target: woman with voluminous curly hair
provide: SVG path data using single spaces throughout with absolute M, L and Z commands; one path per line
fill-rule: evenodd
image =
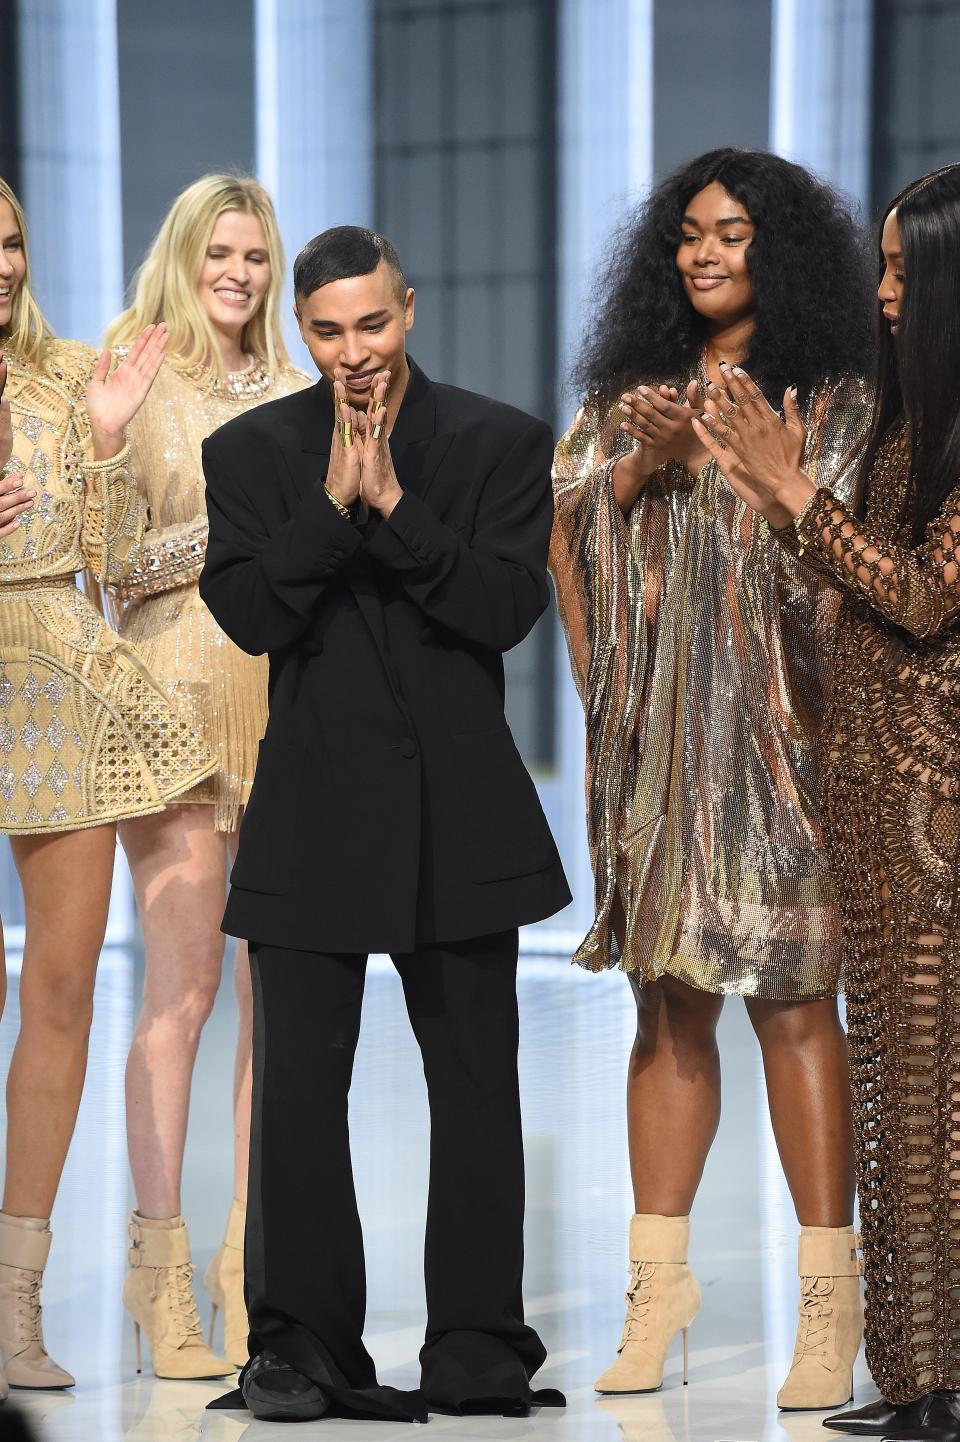
M 829 1407 L 848 1400 L 862 1327 L 852 1215 L 854 1190 L 847 1050 L 837 1011 L 840 936 L 817 808 L 818 733 L 826 705 L 826 660 L 837 607 L 833 593 L 780 548 L 765 523 L 730 493 L 691 424 L 709 380 L 720 381 L 722 363 L 744 363 L 774 397 L 794 385 L 808 428 L 807 463 L 814 473 L 831 473 L 870 422 L 864 380 L 871 349 L 870 277 L 859 232 L 839 197 L 800 167 L 765 152 L 723 149 L 701 156 L 662 181 L 618 239 L 576 375 L 587 398 L 556 452 L 552 570 L 587 725 L 588 828 L 596 882 L 596 918 L 574 959 L 593 971 L 619 963 L 630 979 L 639 1015 L 628 1080 L 628 1126 L 634 1194 L 627 1317 L 617 1358 L 596 1384 L 606 1394 L 659 1388 L 669 1343 L 700 1310 L 699 1287 L 687 1264 L 689 1214 L 720 1116 L 720 1070 L 715 1030 L 725 996 L 742 996 L 760 1044 L 773 1128 L 800 1225 L 801 1304 L 793 1366 L 777 1400 L 783 1408 Z
M 309 378 L 289 363 L 278 322 L 285 263 L 271 199 L 254 179 L 214 174 L 195 181 L 175 199 L 140 270 L 132 304 L 108 329 L 107 343 L 124 346 L 147 318 L 165 321 L 170 335 L 165 371 L 130 433 L 132 468 L 151 516 L 140 565 L 120 587 L 121 633 L 139 648 L 220 760 L 218 772 L 163 815 L 121 827 L 121 838 L 134 881 L 144 936 L 146 967 L 143 1004 L 126 1069 L 127 1131 L 137 1206 L 129 1224 L 133 1243 L 124 1294 L 128 1311 L 149 1336 L 156 1375 L 185 1378 L 223 1374 L 247 1361 L 247 1318 L 243 1295 L 243 1250 L 250 1118 L 252 997 L 246 944 L 238 941 L 233 964 L 240 1019 L 234 1077 L 233 1198 L 223 1242 L 204 1275 L 214 1310 L 223 1312 L 225 1360 L 212 1354 L 201 1333 L 180 1193 L 191 1082 L 200 1036 L 219 986 L 225 942 L 220 929 L 226 882 L 267 716 L 267 658 L 244 655 L 220 630 L 198 593 L 208 534 L 200 445 L 214 430 L 245 410 L 305 387 Z

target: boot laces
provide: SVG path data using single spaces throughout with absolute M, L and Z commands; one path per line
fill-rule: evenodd
M 22 1271 L 14 1286 L 17 1297 L 17 1316 L 20 1322 L 20 1338 L 29 1342 L 36 1341 L 43 1345 L 41 1318 L 40 1288 L 43 1274 L 37 1271 Z
M 168 1287 L 173 1310 L 179 1322 L 182 1335 L 179 1345 L 183 1346 L 195 1337 L 204 1338 L 192 1286 L 193 1266 L 188 1262 L 174 1266 L 154 1268 L 153 1300 L 158 1299 L 162 1279 Z
M 653 1300 L 652 1283 L 657 1270 L 656 1263 L 635 1260 L 631 1265 L 631 1278 L 626 1292 L 627 1314 L 621 1346 L 628 1340 L 645 1340 L 648 1335 L 649 1310 Z
M 827 1357 L 831 1318 L 834 1308 L 826 1303 L 834 1290 L 833 1279 L 828 1277 L 810 1277 L 801 1279 L 801 1295 L 798 1332 L 796 1348 L 798 1358 L 804 1356 Z

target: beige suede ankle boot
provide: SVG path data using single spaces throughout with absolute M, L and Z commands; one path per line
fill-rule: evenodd
M 697 1281 L 687 1263 L 690 1217 L 669 1217 L 654 1215 L 634 1215 L 630 1227 L 630 1252 L 631 1278 L 626 1295 L 627 1315 L 616 1361 L 595 1383 L 596 1391 L 607 1394 L 658 1390 L 662 1384 L 664 1364 L 669 1345 L 679 1331 L 684 1335 L 684 1384 L 687 1380 L 687 1329 L 699 1311 L 701 1298 Z
M 46 1352 L 43 1339 L 40 1289 L 52 1239 L 48 1221 L 44 1219 L 19 1218 L 0 1213 L 0 1343 L 7 1386 L 27 1388 L 63 1388 L 75 1385 L 74 1377 L 54 1362 Z
M 248 1321 L 244 1295 L 244 1233 L 246 1217 L 246 1205 L 234 1199 L 228 1219 L 224 1242 L 209 1263 L 204 1276 L 204 1284 L 212 1301 L 212 1312 L 208 1342 L 212 1348 L 217 1312 L 222 1312 L 224 1320 L 224 1351 L 229 1361 L 237 1368 L 243 1367 L 248 1359 Z
M 800 1304 L 796 1344 L 791 1370 L 776 1399 L 781 1410 L 828 1409 L 846 1404 L 853 1395 L 853 1368 L 863 1336 L 863 1313 L 860 1288 L 859 1240 L 852 1226 L 840 1228 L 801 1228 L 799 1243 Z
M 124 1306 L 134 1320 L 137 1372 L 141 1371 L 140 1332 L 145 1330 L 151 1347 L 156 1376 L 183 1380 L 225 1376 L 235 1370 L 229 1362 L 213 1354 L 204 1341 L 192 1285 L 193 1272 L 186 1225 L 181 1217 L 159 1220 L 146 1219 L 133 1211 L 129 1227 L 132 1244 L 123 1295 Z

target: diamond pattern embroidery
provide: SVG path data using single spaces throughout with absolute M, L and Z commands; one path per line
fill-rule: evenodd
M 29 718 L 21 730 L 21 738 L 24 744 L 32 755 L 35 754 L 38 745 L 43 738 L 43 734 L 32 718 Z
M 5 755 L 10 755 L 16 742 L 16 731 L 6 716 L 0 724 L 0 752 Z
M 69 774 L 58 760 L 53 760 L 44 777 L 44 781 L 52 792 L 59 797 L 62 793 L 69 780 Z
M 67 738 L 67 732 L 58 716 L 54 716 L 49 723 L 46 732 L 46 737 L 52 749 L 59 752 L 62 748 Z M 2 744 L 2 728 L 0 728 L 0 744 Z
M 34 798 L 43 781 L 43 776 L 36 764 L 32 760 L 23 771 L 21 779 L 22 784 L 30 798 Z

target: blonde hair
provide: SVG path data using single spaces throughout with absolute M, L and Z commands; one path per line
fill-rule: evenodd
M 188 367 L 206 362 L 221 378 L 225 375 L 219 342 L 198 295 L 197 285 L 213 230 L 221 214 L 233 211 L 257 216 L 263 228 L 270 262 L 270 281 L 261 305 L 244 329 L 240 344 L 246 352 L 251 353 L 272 373 L 289 362 L 280 327 L 280 305 L 284 272 L 283 248 L 272 203 L 265 189 L 254 178 L 212 173 L 193 182 L 176 197 L 137 273 L 133 301 L 109 326 L 104 340 L 107 347 L 130 344 L 146 325 L 163 321 L 169 329 L 168 351 Z
M 11 321 L 0 333 L 3 342 L 22 360 L 35 365 L 42 364 L 54 336 L 42 313 L 29 285 L 30 274 L 25 216 L 19 201 L 7 182 L 0 176 L 0 200 L 8 201 L 21 236 L 26 270 L 13 298 Z

